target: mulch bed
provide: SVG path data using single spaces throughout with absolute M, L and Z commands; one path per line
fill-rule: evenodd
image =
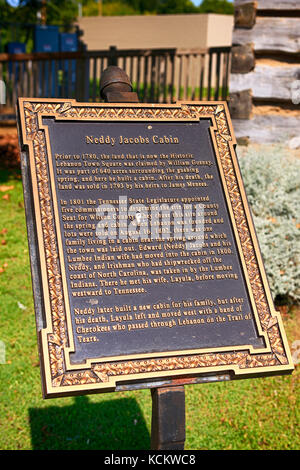
M 17 133 L 1 133 L 0 129 L 0 166 L 6 168 L 20 168 L 20 153 L 19 148 L 18 137 Z

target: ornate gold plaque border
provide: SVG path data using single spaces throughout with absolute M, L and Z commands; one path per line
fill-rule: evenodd
M 234 149 L 235 140 L 226 102 L 183 102 L 174 105 L 79 103 L 73 100 L 19 98 L 18 105 L 22 146 L 28 146 L 31 179 L 38 245 L 40 259 L 46 327 L 39 331 L 44 397 L 113 390 L 118 382 L 141 381 L 162 378 L 193 376 L 230 372 L 234 378 L 292 372 L 293 364 L 280 315 L 274 308 L 236 157 Z M 241 260 L 259 333 L 264 337 L 267 347 L 263 350 L 254 350 L 250 347 L 209 350 L 198 352 L 177 352 L 173 354 L 158 353 L 153 357 L 143 356 L 131 358 L 111 358 L 99 361 L 87 361 L 88 365 L 71 366 L 68 357 L 71 336 L 68 324 L 64 293 L 63 278 L 59 261 L 59 252 L 55 226 L 55 220 L 51 200 L 51 187 L 48 171 L 48 157 L 49 147 L 45 130 L 42 124 L 42 116 L 53 116 L 56 120 L 93 121 L 193 121 L 209 117 L 213 123 L 211 134 L 217 158 Z

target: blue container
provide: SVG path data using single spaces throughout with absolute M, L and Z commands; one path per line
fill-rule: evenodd
M 59 52 L 59 31 L 58 26 L 50 26 L 36 25 L 34 32 L 34 48 L 35 52 Z
M 26 52 L 26 45 L 25 43 L 17 42 L 9 42 L 7 45 L 7 52 L 10 54 L 21 54 Z M 24 64 L 17 62 L 15 64 L 15 80 L 16 82 L 19 78 L 19 74 L 22 66 L 24 71 Z M 11 61 L 8 65 L 9 69 L 9 75 L 11 79 L 11 77 L 13 70 L 13 65 Z
M 63 83 L 67 89 L 66 94 L 70 97 L 75 97 L 76 71 L 76 60 L 71 60 L 71 67 L 69 67 L 69 62 L 67 59 L 66 61 L 62 61 L 61 66 L 62 71 L 63 69 Z M 78 49 L 78 39 L 77 34 L 73 33 L 60 33 L 60 52 L 76 52 Z M 69 75 L 71 72 L 71 87 L 66 85 L 69 84 Z
M 77 34 L 75 33 L 60 33 L 60 51 L 65 52 L 76 52 L 78 49 L 78 41 Z
M 17 42 L 9 42 L 7 45 L 7 52 L 10 54 L 18 54 L 25 53 L 26 51 L 26 45 L 25 43 Z
M 34 51 L 37 52 L 51 53 L 52 52 L 59 52 L 59 30 L 58 26 L 36 25 L 34 32 Z M 41 82 L 42 78 L 42 63 L 39 67 L 40 72 L 39 93 L 39 97 L 55 97 L 55 92 L 56 86 L 58 79 L 55 72 L 55 65 L 54 60 L 50 65 L 47 61 L 44 65 L 44 77 L 45 82 L 44 84 Z M 49 78 L 51 73 L 51 87 Z

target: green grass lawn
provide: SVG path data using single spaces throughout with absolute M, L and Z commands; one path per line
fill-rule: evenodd
M 5 356 L 0 365 L 1 398 L 0 403 L 0 448 L 5 450 L 46 449 L 103 449 L 107 450 L 122 449 L 150 449 L 151 411 L 151 393 L 147 390 L 102 394 L 59 399 L 43 400 L 41 394 L 40 378 L 26 229 L 21 178 L 18 172 L 1 170 L 0 185 L 0 340 L 5 347 Z M 299 390 L 298 386 L 299 366 L 291 376 L 262 378 L 200 385 L 186 386 L 186 450 L 207 449 L 243 449 L 294 450 L 299 448 L 300 439 L 298 426 L 299 420 Z M 299 316 L 295 310 L 283 319 L 290 344 L 299 338 Z

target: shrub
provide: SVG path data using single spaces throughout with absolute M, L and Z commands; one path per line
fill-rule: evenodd
M 290 154 L 288 150 L 281 147 L 267 147 L 261 146 L 259 151 L 251 147 L 241 154 L 239 161 L 247 195 L 251 209 L 258 238 L 272 294 L 276 302 L 285 301 L 299 303 L 300 297 L 299 274 L 300 255 L 299 246 L 299 231 L 300 227 L 299 218 L 300 196 L 300 159 Z

